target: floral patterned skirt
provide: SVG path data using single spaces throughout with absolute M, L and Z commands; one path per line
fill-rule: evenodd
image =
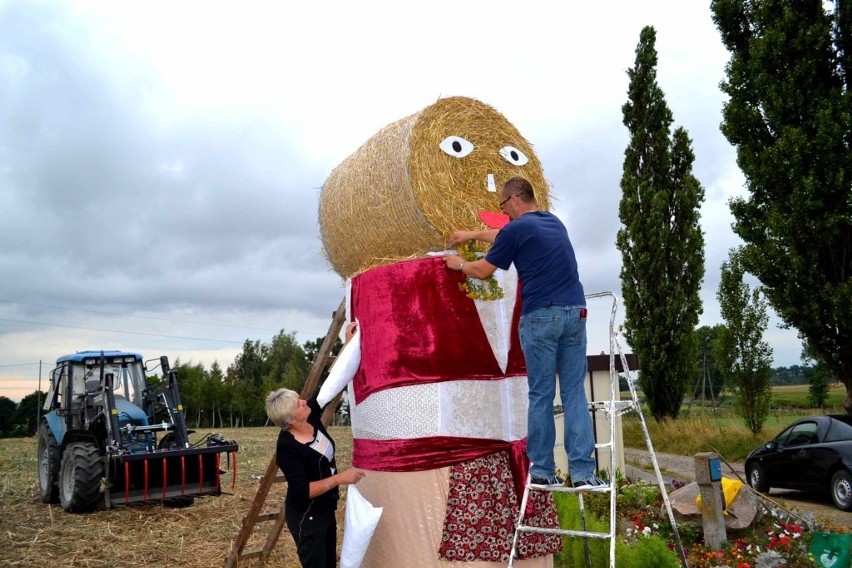
M 450 470 L 449 492 L 439 555 L 442 560 L 470 562 L 478 561 L 493 562 L 508 562 L 520 505 L 514 486 L 507 452 L 498 452 L 487 456 L 452 466 Z M 525 516 L 524 523 L 531 526 L 547 528 L 559 528 L 555 504 L 549 493 L 535 491 L 530 493 L 528 510 L 534 514 Z M 553 554 L 563 548 L 560 536 L 529 533 L 522 533 L 519 543 L 518 558 L 534 558 Z

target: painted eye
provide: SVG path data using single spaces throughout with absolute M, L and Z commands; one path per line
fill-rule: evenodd
M 528 163 L 529 159 L 522 151 L 512 146 L 506 146 L 500 149 L 499 154 L 510 163 L 517 166 L 522 166 Z
M 461 158 L 465 157 L 471 153 L 474 149 L 473 144 L 467 140 L 458 136 L 449 136 L 441 142 L 439 146 L 441 150 L 452 157 Z

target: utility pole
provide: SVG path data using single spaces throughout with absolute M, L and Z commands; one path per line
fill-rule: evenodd
M 42 402 L 41 401 L 41 386 L 42 366 L 42 362 L 43 361 L 39 360 L 38 388 L 37 395 L 37 418 L 35 426 L 36 426 L 36 433 L 38 433 L 40 422 Z

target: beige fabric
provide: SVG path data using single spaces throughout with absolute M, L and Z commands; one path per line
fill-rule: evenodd
M 505 567 L 506 563 L 492 562 L 451 562 L 439 560 L 437 552 L 441 541 L 443 524 L 449 487 L 449 467 L 426 471 L 396 473 L 373 471 L 368 471 L 357 487 L 365 498 L 374 506 L 383 508 L 383 512 L 363 562 L 362 568 L 410 567 L 415 568 L 488 568 Z M 553 555 L 514 562 L 518 568 L 553 568 Z

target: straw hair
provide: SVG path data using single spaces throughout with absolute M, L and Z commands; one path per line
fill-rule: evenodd
M 347 278 L 370 268 L 444 249 L 452 230 L 484 228 L 477 215 L 482 210 L 499 211 L 498 193 L 502 183 L 514 176 L 522 176 L 532 183 L 540 210 L 549 210 L 548 185 L 532 146 L 505 117 L 488 105 L 467 97 L 443 98 L 419 112 L 389 125 L 377 133 L 333 170 L 323 186 L 320 198 L 319 217 L 324 254 L 336 272 Z M 457 136 L 471 143 L 474 149 L 468 156 L 456 157 L 441 150 L 439 145 L 450 136 Z M 501 156 L 500 151 L 508 146 L 521 152 L 529 159 L 525 165 L 518 165 Z M 487 191 L 487 174 L 493 174 L 497 192 Z

